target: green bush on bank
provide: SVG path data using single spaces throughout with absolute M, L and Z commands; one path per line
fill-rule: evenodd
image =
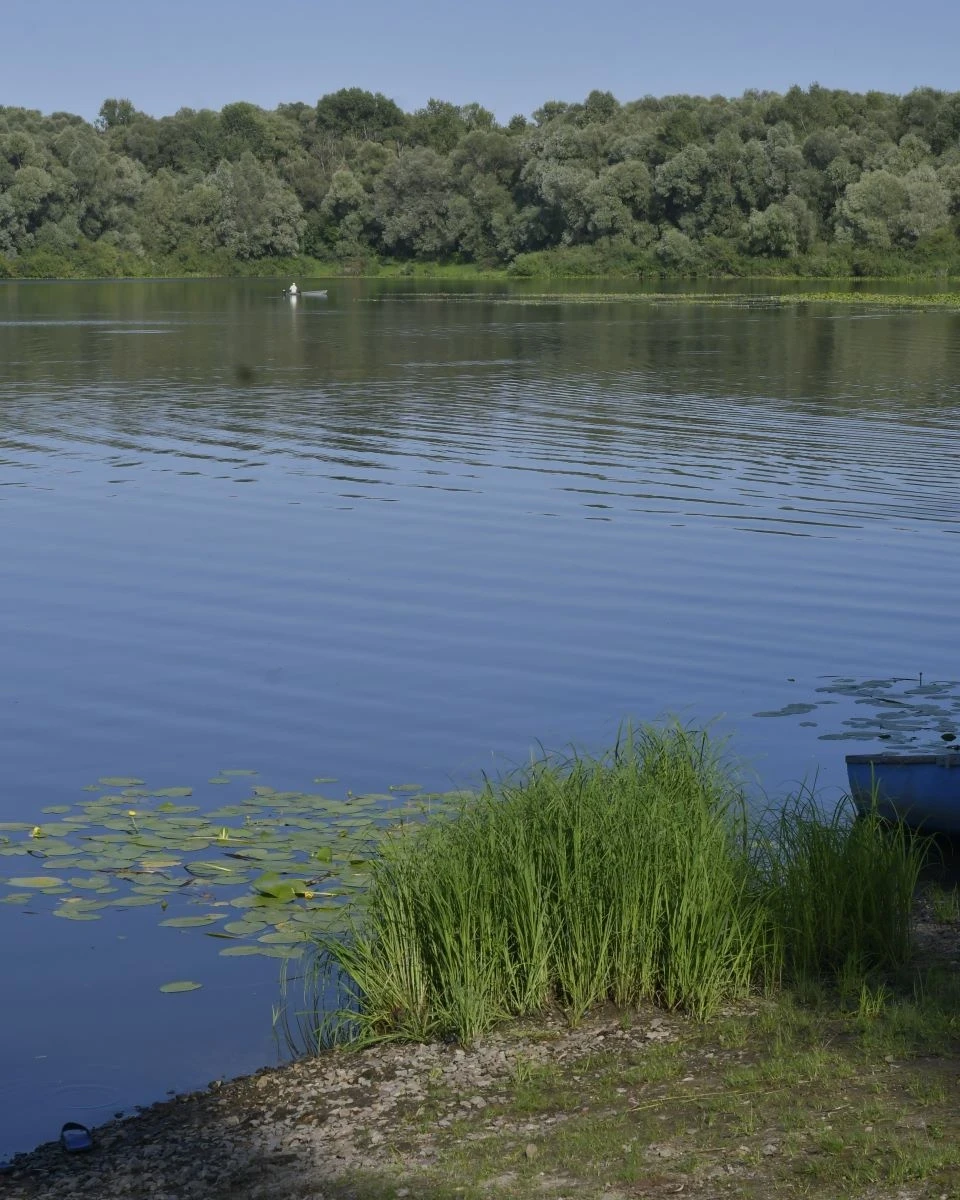
M 304 256 L 243 260 L 236 258 L 226 251 L 195 251 L 185 248 L 177 255 L 149 256 L 122 249 L 101 240 L 94 242 L 84 240 L 68 252 L 39 247 L 12 258 L 0 255 L 0 279 L 73 279 L 219 277 L 262 277 L 287 276 L 318 277 L 368 273 L 371 265 L 365 260 L 356 271 L 357 264 L 332 264 Z
M 455 814 L 389 839 L 373 866 L 369 895 L 350 937 L 323 942 L 318 969 L 347 987 L 353 1002 L 340 1014 L 341 1030 L 361 1039 L 474 1038 L 503 1018 L 530 1015 L 559 1004 L 573 1022 L 603 1000 L 625 1007 L 650 1001 L 707 1018 L 726 1002 L 781 983 L 838 971 L 892 969 L 903 962 L 909 947 L 909 908 L 924 849 L 901 831 L 889 838 L 877 819 L 822 818 L 810 802 L 788 804 L 775 822 L 751 818 L 735 777 L 705 736 L 672 727 L 633 730 L 604 758 L 544 759 L 514 778 L 492 784 Z

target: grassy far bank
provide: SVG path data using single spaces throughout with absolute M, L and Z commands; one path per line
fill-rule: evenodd
M 37 279 L 196 278 L 354 278 L 464 280 L 549 280 L 600 279 L 641 281 L 646 284 L 667 281 L 778 279 L 786 281 L 816 281 L 859 282 L 869 280 L 936 281 L 939 288 L 960 276 L 960 249 L 935 245 L 915 247 L 911 252 L 879 251 L 852 253 L 825 247 L 823 253 L 777 259 L 731 254 L 705 257 L 682 268 L 670 268 L 649 255 L 622 247 L 573 246 L 519 254 L 509 262 L 497 264 L 456 259 L 430 260 L 395 259 L 370 253 L 348 258 L 325 258 L 302 254 L 241 260 L 225 250 L 161 255 L 138 254 L 108 243 L 83 241 L 67 253 L 40 247 L 6 257 L 0 252 L 0 281 Z

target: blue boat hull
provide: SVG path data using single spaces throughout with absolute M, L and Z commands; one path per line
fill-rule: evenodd
M 850 755 L 845 759 L 852 797 L 860 812 L 870 811 L 875 801 L 880 815 L 892 820 L 901 820 L 912 827 L 931 832 L 960 835 L 960 752 L 952 751 L 947 753 L 918 755 L 875 754 Z

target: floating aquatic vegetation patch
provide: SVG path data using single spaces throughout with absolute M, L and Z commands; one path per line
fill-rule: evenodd
M 193 796 L 192 787 L 149 788 L 141 778 L 107 776 L 82 790 L 87 794 L 79 804 L 49 806 L 44 823 L 6 822 L 0 825 L 0 901 L 32 912 L 45 911 L 64 920 L 95 921 L 112 910 L 149 906 L 157 908 L 160 925 L 175 931 L 193 931 L 231 943 L 219 951 L 226 956 L 258 954 L 282 958 L 297 957 L 313 933 L 334 931 L 345 924 L 346 902 L 362 898 L 372 858 L 383 835 L 450 806 L 461 793 L 427 794 L 415 784 L 399 784 L 384 793 L 332 797 L 325 794 L 278 790 L 247 779 L 254 771 L 229 768 L 209 780 L 244 792 L 236 800 L 204 813 L 197 804 L 179 803 Z M 180 984 L 160 990 L 187 990 Z
M 844 676 L 829 677 L 815 690 L 810 702 L 794 702 L 775 710 L 755 712 L 754 717 L 787 717 L 809 714 L 833 705 L 827 729 L 818 735 L 821 741 L 885 742 L 890 749 L 907 748 L 915 752 L 932 752 L 960 746 L 960 680 L 925 681 L 921 676 L 860 679 Z
M 366 302 L 379 304 L 395 302 L 445 302 L 531 306 L 566 304 L 588 305 L 634 303 L 658 305 L 705 305 L 741 308 L 774 308 L 793 307 L 810 303 L 894 310 L 960 310 L 960 292 L 945 292 L 918 294 L 823 290 L 792 293 L 768 294 L 697 292 L 572 292 L 520 293 L 492 295 L 488 293 L 404 293 L 367 298 Z

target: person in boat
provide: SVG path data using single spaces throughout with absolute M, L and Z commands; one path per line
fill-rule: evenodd
M 284 290 L 284 294 L 294 297 L 299 296 L 299 289 L 297 283 L 293 282 L 288 288 Z

